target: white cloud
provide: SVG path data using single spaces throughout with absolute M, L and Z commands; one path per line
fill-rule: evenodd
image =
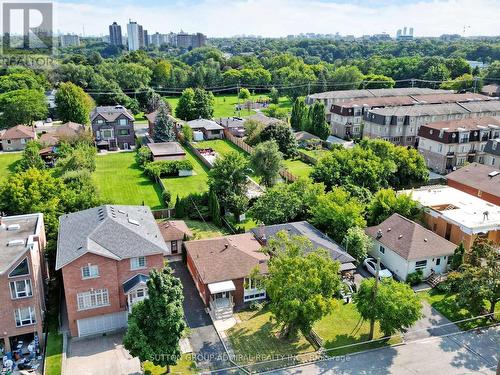
M 447 33 L 463 34 L 464 26 L 468 26 L 465 35 L 500 35 L 500 4 L 498 0 L 444 0 L 418 1 L 408 4 L 395 4 L 376 7 L 358 4 L 332 3 L 316 0 L 234 0 L 230 1 L 210 0 L 201 0 L 187 6 L 185 2 L 176 2 L 168 1 L 161 5 L 129 5 L 107 0 L 97 3 L 82 4 L 54 3 L 56 30 L 81 34 L 84 26 L 87 35 L 99 35 L 108 33 L 108 25 L 114 21 L 119 22 L 124 30 L 129 18 L 140 23 L 151 33 L 183 30 L 191 32 L 199 31 L 211 36 L 229 36 L 239 34 L 250 34 L 274 37 L 308 32 L 352 34 L 357 36 L 385 32 L 394 35 L 397 29 L 406 25 L 414 27 L 416 36 L 435 36 Z

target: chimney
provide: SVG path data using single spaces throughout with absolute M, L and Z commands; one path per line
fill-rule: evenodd
M 259 226 L 258 231 L 258 239 L 261 244 L 265 246 L 267 243 L 267 239 L 265 233 L 265 225 L 261 223 Z
M 378 239 L 382 237 L 382 232 L 380 228 L 377 232 L 377 234 L 376 238 Z
M 483 214 L 483 221 L 487 221 L 489 218 L 489 213 L 488 211 L 484 211 Z

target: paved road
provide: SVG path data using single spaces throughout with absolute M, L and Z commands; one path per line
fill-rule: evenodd
M 209 316 L 205 311 L 204 305 L 201 299 L 187 268 L 183 262 L 178 261 L 169 263 L 175 276 L 179 277 L 183 285 L 184 301 L 183 307 L 186 321 L 191 330 L 191 334 L 189 338 L 194 354 L 196 354 L 196 360 L 198 367 L 204 370 L 209 369 L 214 370 L 220 368 L 231 367 L 231 364 L 225 361 L 226 354 L 223 346 Z
M 410 341 L 435 336 L 440 336 L 448 334 L 460 332 L 460 329 L 430 305 L 427 301 L 423 300 L 422 302 L 423 310 L 422 308 L 423 317 L 416 322 L 407 333 L 404 334 L 405 341 Z
M 72 339 L 68 340 L 68 351 L 66 365 L 64 369 L 64 374 L 69 375 L 96 375 L 109 374 L 132 375 L 138 375 L 142 374 L 140 363 L 138 358 L 131 357 L 127 350 L 123 347 L 122 343 L 123 333 L 117 333 L 104 336 L 97 336 L 92 338 L 76 340 Z
M 472 331 L 441 337 L 430 337 L 425 339 L 413 341 L 401 346 L 377 349 L 372 351 L 351 355 L 344 361 L 331 359 L 303 366 L 273 372 L 273 374 L 291 375 L 328 374 L 367 374 L 379 375 L 393 374 L 397 375 L 432 374 L 495 374 L 497 364 L 500 357 L 500 325 L 479 333 Z

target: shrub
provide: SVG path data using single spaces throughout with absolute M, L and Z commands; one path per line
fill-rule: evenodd
M 422 283 L 423 279 L 423 274 L 422 270 L 417 270 L 417 271 L 410 273 L 407 275 L 406 282 L 412 286 Z
M 258 311 L 262 310 L 265 305 L 265 302 L 252 301 L 249 305 L 249 309 L 253 311 Z
M 137 161 L 140 166 L 144 167 L 145 165 L 146 164 L 152 160 L 152 155 L 151 151 L 149 147 L 141 147 L 137 149 L 136 154 Z
M 163 161 L 150 162 L 144 165 L 144 170 L 146 174 L 151 178 L 159 178 L 173 176 L 177 176 L 180 169 L 181 170 L 192 170 L 194 165 L 188 160 L 167 160 Z
M 186 217 L 190 219 L 199 220 L 203 219 L 210 220 L 209 201 L 208 191 L 200 194 L 198 193 L 191 194 L 187 196 L 182 198 L 176 197 L 175 208 L 175 216 L 178 218 L 182 218 Z
M 163 200 L 167 208 L 168 207 L 169 207 L 171 199 L 171 193 L 166 188 L 164 191 L 163 189 L 162 196 Z
M 182 126 L 182 132 L 185 141 L 190 142 L 193 140 L 193 131 L 191 127 L 187 125 L 183 125 L 185 126 Z

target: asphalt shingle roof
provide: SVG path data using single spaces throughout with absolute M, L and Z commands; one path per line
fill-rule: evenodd
M 137 274 L 130 279 L 126 281 L 122 284 L 124 291 L 125 295 L 127 293 L 140 283 L 146 283 L 149 279 L 150 278 L 146 275 L 142 274 Z
M 449 180 L 455 181 L 464 185 L 469 186 L 484 192 L 500 197 L 500 171 L 493 167 L 477 163 L 472 163 L 462 167 L 453 172 L 452 172 L 445 176 Z
M 17 125 L 8 129 L 1 135 L 1 139 L 19 139 L 30 138 L 34 139 L 36 136 L 36 134 L 32 128 L 24 125 Z
M 92 121 L 99 115 L 103 117 L 106 121 L 111 122 L 116 120 L 122 114 L 128 118 L 132 121 L 134 121 L 134 118 L 132 114 L 130 114 L 126 108 L 120 105 L 114 106 L 99 106 L 94 108 L 90 115 L 91 121 Z
M 90 252 L 96 254 L 118 260 L 141 256 L 146 256 L 156 254 L 166 254 L 168 250 L 158 227 L 149 207 L 143 206 L 131 206 L 105 205 L 62 216 L 59 219 L 59 232 L 56 261 L 56 271 L 85 254 Z

